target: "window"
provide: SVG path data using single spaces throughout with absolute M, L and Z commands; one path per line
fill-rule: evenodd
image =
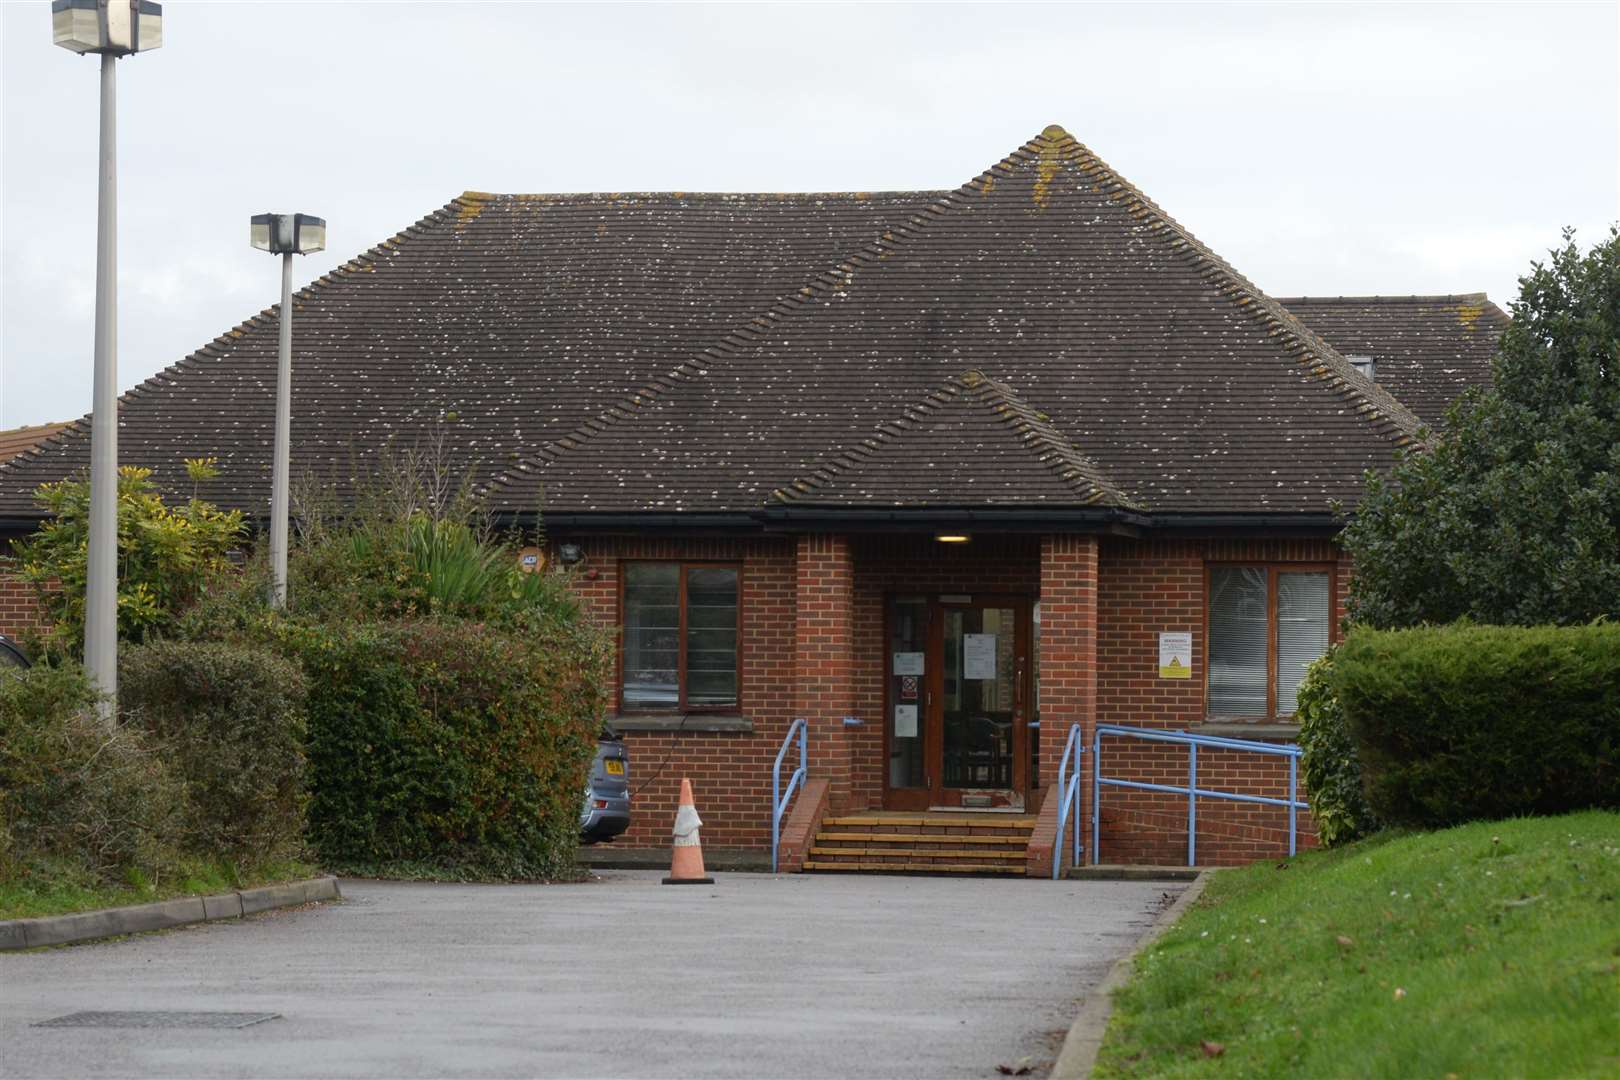
M 1207 712 L 1212 716 L 1255 717 L 1291 716 L 1296 710 L 1297 689 L 1307 667 L 1328 649 L 1333 607 L 1332 571 L 1324 567 L 1284 566 L 1211 566 L 1209 573 L 1207 633 Z
M 1376 361 L 1373 356 L 1365 355 L 1347 355 L 1346 358 L 1357 371 L 1370 380 L 1376 380 Z
M 622 601 L 623 625 L 621 702 L 624 709 L 668 709 L 672 710 L 735 709 L 739 702 L 739 568 L 732 566 L 674 563 L 632 563 L 625 566 Z

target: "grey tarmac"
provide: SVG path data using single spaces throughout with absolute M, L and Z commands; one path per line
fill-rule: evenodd
M 1082 998 L 1129 949 L 1180 883 L 931 877 L 722 874 L 714 887 L 665 888 L 656 871 L 606 871 L 587 884 L 499 886 L 342 881 L 347 900 L 108 942 L 0 956 L 0 1077 L 208 1076 L 883 1077 L 993 1077 L 997 1066 L 1032 1059 L 1038 1075 L 1052 1061 Z M 40 1028 L 35 1023 L 80 1010 L 225 1010 L 280 1013 L 275 1020 L 236 1030 Z

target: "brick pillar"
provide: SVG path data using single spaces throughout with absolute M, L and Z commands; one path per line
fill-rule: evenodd
M 848 809 L 852 800 L 852 765 L 851 740 L 843 725 L 843 717 L 855 715 L 855 695 L 853 641 L 853 558 L 847 536 L 816 534 L 800 536 L 797 547 L 796 600 L 796 683 L 794 691 L 795 715 L 809 720 L 811 773 L 829 780 L 828 802 L 833 810 Z
M 1042 811 L 1043 832 L 1056 827 L 1057 771 L 1071 724 L 1079 722 L 1087 752 L 1081 759 L 1081 769 L 1089 776 L 1089 750 L 1097 713 L 1097 640 L 1099 543 L 1094 535 L 1051 534 L 1042 537 L 1040 576 L 1040 781 L 1045 794 Z M 1082 818 L 1089 820 L 1089 784 L 1082 784 Z M 1032 864 L 1036 854 L 1032 843 Z

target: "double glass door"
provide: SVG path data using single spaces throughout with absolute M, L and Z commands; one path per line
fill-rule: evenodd
M 888 605 L 886 675 L 886 806 L 893 809 L 925 809 L 929 807 L 1024 807 L 1029 772 L 1029 601 L 1023 597 L 947 594 L 927 596 L 894 596 Z

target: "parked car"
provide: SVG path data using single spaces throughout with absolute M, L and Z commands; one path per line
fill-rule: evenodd
M 4 635 L 0 633 L 0 670 L 18 670 L 30 667 L 30 662 L 20 646 Z
M 605 726 L 599 736 L 598 746 L 585 791 L 580 823 L 581 841 L 587 845 L 609 840 L 626 831 L 630 823 L 630 794 L 628 784 L 628 755 L 624 744 L 611 728 Z

